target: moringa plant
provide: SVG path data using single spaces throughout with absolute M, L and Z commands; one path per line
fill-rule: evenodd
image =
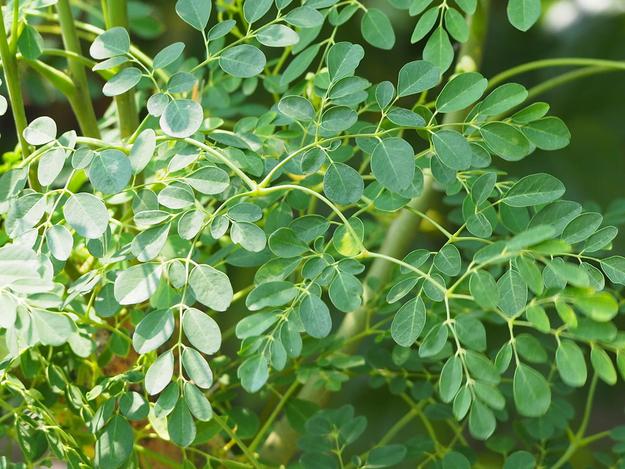
M 597 386 L 623 384 L 616 375 L 625 375 L 625 344 L 620 287 L 625 284 L 625 258 L 610 252 L 623 208 L 616 204 L 603 216 L 566 197 L 566 188 L 554 174 L 540 173 L 514 178 L 498 167 L 569 144 L 569 130 L 537 95 L 560 84 L 593 73 L 625 68 L 624 63 L 582 58 L 548 59 L 521 65 L 488 79 L 478 72 L 487 27 L 489 0 L 303 0 L 181 0 L 164 3 L 194 34 L 192 43 L 173 42 L 151 57 L 130 40 L 141 4 L 117 0 L 9 0 L 0 10 L 0 55 L 5 86 L 0 111 L 10 109 L 15 126 L 16 150 L 5 154 L 0 181 L 0 210 L 3 220 L 0 253 L 0 400 L 1 468 L 40 467 L 59 461 L 71 468 L 169 467 L 254 468 L 286 466 L 306 468 L 467 467 L 560 468 L 574 461 L 579 449 L 596 444 L 607 452 L 594 451 L 591 467 L 625 467 L 625 426 L 588 433 Z M 372 48 L 391 51 L 401 47 L 387 13 L 395 9 L 415 23 L 411 39 L 423 53 L 397 70 L 382 70 L 388 80 L 373 84 L 358 68 Z M 61 132 L 67 125 L 44 115 L 27 120 L 21 73 L 32 71 L 65 96 L 80 128 Z M 341 392 L 356 385 L 404 409 L 370 425 L 356 403 L 342 405 Z M 507 13 L 512 26 L 525 31 L 540 18 L 540 0 L 508 0 Z M 520 73 L 552 66 L 581 67 L 528 89 L 513 81 Z M 101 94 L 113 100 L 102 116 L 92 102 Z

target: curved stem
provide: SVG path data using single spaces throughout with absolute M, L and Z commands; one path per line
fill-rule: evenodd
M 568 67 L 573 66 L 598 67 L 625 70 L 625 62 L 620 61 L 586 58 L 562 58 L 546 59 L 529 62 L 509 69 L 499 73 L 490 79 L 487 87 L 491 88 L 502 82 L 506 81 L 510 78 L 527 72 L 550 67 Z

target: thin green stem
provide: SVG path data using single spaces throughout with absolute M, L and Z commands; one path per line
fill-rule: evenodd
M 556 462 L 552 467 L 552 469 L 558 469 L 566 464 L 577 451 L 580 448 L 594 440 L 587 441 L 584 437 L 590 418 L 595 395 L 596 388 L 598 381 L 598 375 L 595 373 L 592 377 L 581 422 L 577 432 L 572 437 L 569 446 L 565 452 Z
M 254 452 L 258 446 L 263 440 L 269 429 L 284 407 L 290 398 L 299 387 L 299 383 L 296 379 L 289 387 L 285 393 L 283 394 L 278 403 L 274 408 L 269 417 L 265 421 L 262 427 L 258 432 L 249 446 L 249 451 Z
M 569 57 L 567 58 L 562 58 L 546 59 L 529 62 L 509 69 L 499 73 L 490 79 L 487 87 L 492 88 L 501 83 L 515 76 L 532 71 L 552 67 L 569 67 L 573 66 L 594 67 L 598 67 L 614 69 L 625 70 L 625 62 L 620 61 L 586 58 Z

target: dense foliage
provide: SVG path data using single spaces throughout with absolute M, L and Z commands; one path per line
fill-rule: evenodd
M 556 64 L 623 69 L 621 63 L 589 59 L 567 59 L 530 63 L 487 80 L 478 71 L 488 12 L 487 0 L 388 0 L 389 6 L 415 18 L 411 42 L 424 44 L 422 59 L 407 62 L 388 82 L 372 83 L 357 70 L 371 48 L 391 50 L 399 46 L 386 10 L 355 0 L 178 0 L 169 7 L 196 35 L 201 47 L 174 42 L 151 58 L 134 45 L 128 31 L 147 23 L 129 21 L 126 1 L 14 0 L 1 8 L 0 51 L 7 98 L 0 98 L 0 111 L 11 109 L 19 140 L 14 152 L 6 153 L 0 184 L 0 211 L 4 220 L 0 253 L 0 429 L 6 442 L 17 441 L 20 457 L 1 457 L 0 467 L 36 467 L 57 460 L 74 467 L 276 467 L 282 463 L 304 468 L 465 467 L 477 464 L 508 468 L 563 467 L 583 447 L 597 443 L 610 451 L 594 453 L 593 467 L 624 467 L 625 427 L 587 434 L 596 386 L 615 385 L 625 373 L 625 332 L 622 328 L 620 286 L 625 284 L 625 258 L 610 252 L 624 208 L 616 204 L 603 215 L 566 198 L 564 185 L 556 176 L 542 172 L 515 179 L 496 167 L 501 160 L 516 162 L 539 150 L 558 150 L 570 143 L 569 129 L 536 95 L 564 80 L 555 79 L 530 90 L 510 80 L 522 72 Z M 26 118 L 18 73 L 23 66 L 34 70 L 66 97 L 81 129 L 60 133 L 52 117 Z M 334 404 L 331 395 L 350 385 L 381 390 L 406 409 L 399 418 L 369 426 L 357 406 Z M 540 18 L 540 0 L 508 0 L 509 23 L 525 32 Z M 102 94 L 113 98 L 110 108 L 98 120 L 88 88 L 97 74 L 103 79 Z M 342 39 L 343 25 L 358 23 L 362 38 Z M 421 231 L 438 232 L 435 249 L 422 242 Z M 435 217 L 429 207 L 443 203 L 448 218 Z

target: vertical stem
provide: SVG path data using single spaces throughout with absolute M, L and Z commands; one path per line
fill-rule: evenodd
M 139 124 L 137 111 L 134 99 L 134 91 L 131 90 L 114 98 L 116 103 L 120 134 L 123 139 L 131 136 Z M 107 5 L 108 11 L 103 12 L 106 18 L 108 14 L 107 28 L 111 28 L 117 26 L 128 28 L 128 20 L 126 0 L 108 0 Z
M 0 58 L 2 61 L 5 80 L 7 85 L 8 93 L 17 134 L 23 157 L 29 156 L 30 149 L 23 135 L 23 131 L 28 126 L 27 121 L 24 104 L 17 67 L 16 55 L 10 49 L 4 24 L 4 17 L 1 5 L 0 8 Z M 15 35 L 16 31 L 11 33 Z
M 71 58 L 67 58 L 68 62 L 69 70 L 75 86 L 75 99 L 76 105 L 72 106 L 82 132 L 86 136 L 96 138 L 100 138 L 100 134 L 97 123 L 96 115 L 92 103 L 88 88 L 87 74 L 83 65 L 78 60 Z M 81 47 L 70 6 L 69 0 L 59 0 L 56 7 L 58 12 L 63 42 L 66 50 L 82 56 Z
M 364 281 L 365 289 L 362 306 L 355 311 L 346 315 L 337 333 L 337 339 L 346 339 L 357 335 L 367 328 L 368 304 L 377 292 L 389 279 L 393 272 L 393 264 L 382 258 L 375 258 Z M 420 220 L 417 216 L 408 209 L 404 209 L 389 227 L 379 252 L 390 257 L 403 258 L 414 243 Z M 482 59 L 482 50 L 487 28 L 489 0 L 481 0 L 475 15 L 469 19 L 470 38 L 460 49 L 457 70 L 463 70 L 470 65 L 475 70 Z M 273 463 L 287 463 L 296 451 L 297 432 L 283 418 L 268 437 L 261 451 L 261 459 Z M 297 397 L 314 402 L 321 406 L 325 405 L 330 398 L 330 393 L 326 390 L 318 387 L 316 381 L 313 379 L 306 382 Z M 409 207 L 424 211 L 429 207 L 435 195 L 431 177 L 426 177 L 423 194 L 410 202 Z M 352 340 L 340 351 L 348 354 L 353 353 L 358 347 L 360 340 Z M 446 116 L 445 122 L 454 122 L 457 117 L 452 114 Z

